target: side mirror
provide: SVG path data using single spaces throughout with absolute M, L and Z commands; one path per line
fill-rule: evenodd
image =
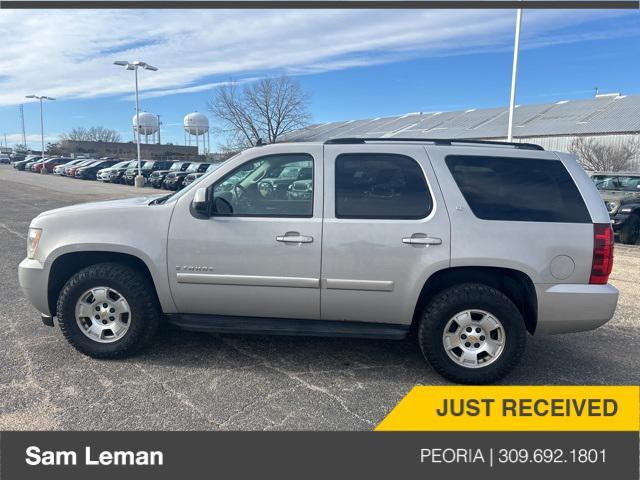
M 194 211 L 200 215 L 208 217 L 210 216 L 210 203 L 208 197 L 208 193 L 206 188 L 198 188 L 195 192 L 192 202 L 192 207 Z
M 215 214 L 223 216 L 233 215 L 233 208 L 230 202 L 221 196 L 216 196 L 213 201 L 213 210 Z

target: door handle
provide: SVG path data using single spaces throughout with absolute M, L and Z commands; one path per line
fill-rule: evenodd
M 313 243 L 313 237 L 309 236 L 302 235 L 298 232 L 286 232 L 285 234 L 280 236 L 276 236 L 276 241 L 280 242 L 289 243 Z
M 406 237 L 402 239 L 403 244 L 418 245 L 438 245 L 442 244 L 442 238 L 430 237 L 424 234 L 415 233 L 410 237 Z

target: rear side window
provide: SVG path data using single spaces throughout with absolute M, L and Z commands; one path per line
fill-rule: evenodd
M 452 155 L 446 157 L 446 163 L 462 193 L 473 212 L 479 219 L 491 220 L 546 222 L 590 223 L 591 219 L 583 200 L 571 177 L 562 163 L 556 160 L 478 156 L 460 156 Z
M 336 157 L 335 184 L 335 218 L 388 219 L 418 219 L 426 217 L 431 211 L 432 202 L 422 170 L 416 161 L 403 155 L 387 154 L 343 154 Z

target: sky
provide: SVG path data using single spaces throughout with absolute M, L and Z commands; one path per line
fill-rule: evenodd
M 33 10 L 0 10 L 0 143 L 12 146 L 21 141 L 18 105 L 23 102 L 28 143 L 36 148 L 40 140 L 39 104 L 23 97 L 29 94 L 48 95 L 58 100 L 44 103 L 46 142 L 76 127 L 105 126 L 119 131 L 124 141 L 132 140 L 131 121 L 134 114 L 133 73 L 112 64 L 116 60 L 143 60 L 159 68 L 158 72 L 140 71 L 141 109 L 162 116 L 162 141 L 183 144 L 182 118 L 191 111 L 207 113 L 207 103 L 220 85 L 230 82 L 248 83 L 257 78 L 286 74 L 295 78 L 309 95 L 313 123 L 409 113 L 503 106 L 508 104 L 512 62 L 515 10 L 400 10 L 378 11 L 356 10 Z M 592 97 L 596 86 L 603 92 L 640 93 L 640 10 L 525 10 L 523 17 L 517 104 L 543 103 Z M 212 147 L 223 142 L 214 135 L 211 140 Z

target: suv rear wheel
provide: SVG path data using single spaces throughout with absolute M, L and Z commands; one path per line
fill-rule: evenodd
M 510 299 L 497 289 L 481 284 L 469 283 L 455 286 L 440 292 L 424 309 L 420 322 L 418 335 L 420 347 L 426 359 L 439 374 L 456 383 L 471 384 L 483 384 L 495 382 L 509 373 L 517 364 L 521 358 L 526 344 L 526 332 L 524 320 L 520 312 Z
M 95 358 L 122 358 L 133 354 L 147 343 L 157 330 L 159 322 L 160 311 L 150 282 L 136 270 L 125 265 L 114 263 L 102 263 L 87 267 L 73 275 L 64 286 L 59 296 L 57 306 L 58 322 L 65 337 L 78 351 Z

